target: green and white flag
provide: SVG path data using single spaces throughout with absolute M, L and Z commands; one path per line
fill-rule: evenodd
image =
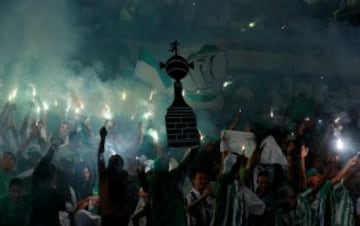
M 194 63 L 194 69 L 190 69 L 189 73 L 183 80 L 183 86 L 186 91 L 185 98 L 188 103 L 196 109 L 219 109 L 223 107 L 224 103 L 223 96 L 222 96 L 224 83 L 228 80 L 227 70 L 228 64 L 225 51 L 214 45 L 203 45 L 200 49 L 189 54 L 186 61 Z
M 217 109 L 222 108 L 224 102 L 222 94 L 224 82 L 229 79 L 227 76 L 227 60 L 224 51 L 213 45 L 204 45 L 198 50 L 184 55 L 188 55 L 187 60 L 194 63 L 194 69 L 191 69 L 186 77 L 182 81 L 184 93 L 184 98 L 189 105 L 195 109 Z M 169 95 L 173 95 L 173 91 L 172 87 L 173 81 L 167 74 L 165 70 L 161 70 L 159 66 L 159 61 L 155 59 L 149 50 L 142 46 L 139 51 L 139 55 L 134 72 L 135 76 L 159 92 Z
M 167 92 L 168 88 L 171 87 L 172 83 L 173 83 L 171 78 L 166 74 L 165 70 L 161 70 L 159 64 L 160 64 L 152 55 L 149 50 L 144 47 L 140 47 L 139 54 L 137 62 L 135 68 L 134 74 L 144 82 L 151 86 L 155 89 L 160 92 Z

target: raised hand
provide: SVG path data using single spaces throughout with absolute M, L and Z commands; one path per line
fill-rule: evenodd
M 205 189 L 203 193 L 205 196 L 210 196 L 215 194 L 213 187 L 209 184 Z
M 347 163 L 349 166 L 353 166 L 357 164 L 358 162 L 358 157 L 359 159 L 358 155 L 355 155 L 355 156 L 349 159 Z
M 55 137 L 54 137 L 50 140 L 51 144 L 52 147 L 56 147 L 56 148 L 63 144 L 64 143 L 64 139 L 60 138 L 62 137 L 57 136 Z
M 309 148 L 304 145 L 302 145 L 301 150 L 301 158 L 303 158 L 303 159 L 307 157 L 308 156 Z
M 107 131 L 105 127 L 102 127 L 99 132 L 101 138 L 104 139 L 105 139 L 105 138 L 107 135 Z

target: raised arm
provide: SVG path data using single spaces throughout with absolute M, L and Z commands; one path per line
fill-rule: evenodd
M 189 153 L 185 158 L 183 161 L 181 161 L 178 167 L 172 170 L 172 171 L 179 172 L 184 172 L 188 169 L 190 165 L 193 161 L 198 153 L 200 147 L 198 146 L 199 147 L 192 148 Z
M 235 130 L 236 128 L 239 124 L 241 118 L 240 117 L 240 112 L 237 112 L 231 124 L 228 126 L 227 130 Z
M 105 176 L 106 171 L 105 166 L 105 162 L 103 152 L 104 154 L 105 148 L 105 139 L 107 135 L 107 131 L 105 127 L 102 127 L 100 130 L 100 141 L 98 151 L 98 169 L 99 179 L 103 179 Z
M 306 174 L 306 167 L 305 162 L 307 155 L 308 157 L 309 148 L 304 145 L 301 146 L 300 161 L 300 189 L 301 191 L 305 189 L 306 185 L 306 179 L 307 181 Z
M 334 185 L 340 181 L 341 180 L 345 178 L 349 173 L 352 167 L 353 167 L 357 164 L 359 156 L 357 155 L 355 155 L 355 156 L 348 160 L 347 164 L 331 179 L 331 184 Z
M 142 167 L 138 172 L 138 177 L 140 184 L 140 185 L 143 189 L 144 192 L 149 193 L 150 189 L 150 185 L 147 179 L 147 176 L 144 168 Z

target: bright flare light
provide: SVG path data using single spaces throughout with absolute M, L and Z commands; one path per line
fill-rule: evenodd
M 153 101 L 152 100 L 155 94 L 155 91 L 153 90 L 151 90 L 149 97 L 149 101 Z
M 153 112 L 151 111 L 147 111 L 149 112 L 144 113 L 143 117 L 144 119 L 148 119 L 153 116 Z
M 200 136 L 200 140 L 203 141 L 205 137 L 201 131 L 199 131 Z
M 41 108 L 38 104 L 38 106 L 36 106 L 36 114 L 40 114 L 41 110 Z
M 105 104 L 105 109 L 103 111 L 103 117 L 107 120 L 108 120 L 112 119 L 112 115 L 110 106 L 107 104 Z
M 184 90 L 182 90 L 182 96 L 184 97 L 186 95 L 186 91 Z
M 223 88 L 225 88 L 232 84 L 232 81 L 225 81 L 223 84 Z
M 341 117 L 337 117 L 334 121 L 334 123 L 339 123 L 341 119 Z
M 344 143 L 342 139 L 340 138 L 339 137 L 336 141 L 336 147 L 339 151 L 343 151 L 344 149 Z
M 79 114 L 80 112 L 80 108 L 78 107 L 76 108 L 75 109 L 75 114 Z
M 158 142 L 159 140 L 158 132 L 154 129 L 149 129 L 148 131 L 149 135 L 153 138 L 154 142 Z
M 127 97 L 127 95 L 126 91 L 123 91 L 121 95 L 122 100 L 125 101 Z
M 16 88 L 14 89 L 10 92 L 10 93 L 8 97 L 8 100 L 11 101 L 16 98 L 17 92 L 17 88 Z
M 272 108 L 270 111 L 270 117 L 273 118 L 274 118 L 274 112 Z
M 49 110 L 49 105 L 45 102 L 43 102 L 43 110 L 45 111 Z
M 255 22 L 251 22 L 247 25 L 251 28 L 255 27 L 256 23 Z

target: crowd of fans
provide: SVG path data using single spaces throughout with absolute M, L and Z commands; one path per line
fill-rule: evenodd
M 241 114 L 237 114 L 231 126 L 217 129 L 248 131 L 256 134 L 256 148 L 248 158 L 242 152 L 231 149 L 226 136 L 211 137 L 206 137 L 197 147 L 182 151 L 166 149 L 144 134 L 144 129 L 140 123 L 134 130 L 126 130 L 113 120 L 101 128 L 99 134 L 93 133 L 90 119 L 78 120 L 76 126 L 71 122 L 60 119 L 54 132 L 49 126 L 50 117 L 33 117 L 29 112 L 19 124 L 15 119 L 13 104 L 6 103 L 0 115 L 1 125 L 0 131 L 2 154 L 0 161 L 0 225 L 15 226 L 25 225 L 38 226 L 74 225 L 79 226 L 96 225 L 111 226 L 136 225 L 169 226 L 238 226 L 242 225 L 255 226 L 295 226 L 360 225 L 360 201 L 358 171 L 357 173 L 359 156 L 356 149 L 356 140 L 358 133 L 357 113 L 351 112 L 348 122 L 344 122 L 341 117 L 322 121 L 321 126 L 312 119 L 300 120 L 291 132 L 282 127 L 265 129 L 255 123 L 248 123 L 240 129 Z M 267 139 L 273 139 L 286 160 L 285 164 L 262 162 L 263 141 Z M 338 147 L 335 143 L 339 132 L 353 141 L 352 148 Z M 121 149 L 126 142 L 126 150 L 121 152 L 117 148 Z M 124 135 L 131 131 L 136 131 L 128 136 Z M 146 164 L 152 160 L 154 164 Z

